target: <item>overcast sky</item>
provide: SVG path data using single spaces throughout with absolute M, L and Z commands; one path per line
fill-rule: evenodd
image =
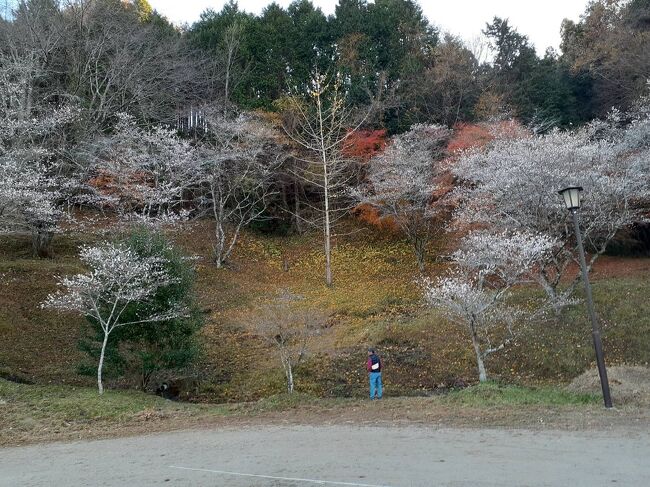
M 548 46 L 559 48 L 561 22 L 565 17 L 576 21 L 585 8 L 587 0 L 548 0 L 535 2 L 520 0 L 418 0 L 425 14 L 430 21 L 445 30 L 469 40 L 477 36 L 483 28 L 486 22 L 497 16 L 510 19 L 511 24 L 521 33 L 527 35 L 537 49 L 538 53 L 542 54 Z M 219 11 L 226 0 L 149 0 L 150 4 L 159 12 L 175 23 L 192 23 L 198 19 L 201 12 L 208 8 Z M 239 7 L 244 10 L 259 14 L 271 0 L 238 0 Z M 337 0 L 311 0 L 314 4 L 322 9 L 325 14 L 333 13 Z M 276 0 L 277 3 L 286 7 L 292 0 Z

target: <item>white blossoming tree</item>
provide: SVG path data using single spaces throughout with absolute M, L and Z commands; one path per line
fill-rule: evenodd
M 275 134 L 261 119 L 250 114 L 241 114 L 236 117 L 229 116 L 214 110 L 206 110 L 206 120 L 208 129 L 198 146 L 199 158 L 196 175 L 203 189 L 199 206 L 215 220 L 215 237 L 213 247 L 213 261 L 218 268 L 223 267 L 229 259 L 238 240 L 242 228 L 261 217 L 266 209 L 270 199 L 276 192 L 271 182 L 280 157 L 276 152 Z
M 643 219 L 643 207 L 638 203 L 650 196 L 650 170 L 648 162 L 648 145 L 643 146 L 643 140 L 647 140 L 650 125 L 647 118 L 630 126 L 604 131 L 601 123 L 573 132 L 553 132 L 546 135 L 525 137 L 517 139 L 497 139 L 485 150 L 477 150 L 464 154 L 453 168 L 454 174 L 465 183 L 461 193 L 463 200 L 457 213 L 458 221 L 465 225 L 509 229 L 513 231 L 541 233 L 551 236 L 556 242 L 554 247 L 536 267 L 535 279 L 548 295 L 550 304 L 557 313 L 570 301 L 573 291 L 579 280 L 579 273 L 568 286 L 560 286 L 572 262 L 576 262 L 577 256 L 566 209 L 558 197 L 557 191 L 567 186 L 578 185 L 584 187 L 584 200 L 580 213 L 583 234 L 586 243 L 592 254 L 589 265 L 606 250 L 608 244 L 620 229 Z
M 405 235 L 413 247 L 420 271 L 424 271 L 427 244 L 438 229 L 444 229 L 440 219 L 448 211 L 448 207 L 443 204 L 444 186 L 442 179 L 445 173 L 441 160 L 445 153 L 445 145 L 451 134 L 450 130 L 441 126 L 414 125 L 409 131 L 394 138 L 390 146 L 383 152 L 370 160 L 367 171 L 367 185 L 353 192 L 360 202 L 369 204 L 379 209 L 381 216 L 391 218 Z
M 60 173 L 61 160 L 58 153 L 62 146 L 61 136 L 66 126 L 76 118 L 77 113 L 69 107 L 49 107 L 38 97 L 34 87 L 42 73 L 34 57 L 10 57 L 0 54 L 0 233 L 31 234 L 34 255 L 45 256 L 49 254 L 49 246 L 63 213 L 61 207 L 63 200 L 62 185 L 71 181 L 69 177 L 65 180 Z
M 111 136 L 101 138 L 86 149 L 91 161 L 90 170 L 90 182 L 103 197 L 101 201 L 105 205 L 117 211 L 123 219 L 151 222 L 164 222 L 176 220 L 184 216 L 185 191 L 197 183 L 198 160 L 196 152 L 190 141 L 179 137 L 176 131 L 162 126 L 147 128 L 140 127 L 132 116 L 123 113 L 118 115 L 118 121 Z
M 151 257 L 145 258 L 138 256 L 133 250 L 121 245 L 109 243 L 94 247 L 83 247 L 80 253 L 81 261 L 89 268 L 89 272 L 62 278 L 59 283 L 60 290 L 48 296 L 42 306 L 63 311 L 83 314 L 86 318 L 99 324 L 103 332 L 103 337 L 97 371 L 97 381 L 99 393 L 103 393 L 102 373 L 106 348 L 111 333 L 118 328 L 146 323 L 165 321 L 187 315 L 187 311 L 176 303 L 170 302 L 167 310 L 161 312 L 159 306 L 155 312 L 146 311 L 146 303 L 154 297 L 157 290 L 174 282 L 165 270 L 164 263 L 160 258 Z M 122 319 L 123 314 L 133 302 L 145 305 L 138 308 L 142 310 L 135 319 L 127 321 Z
M 488 380 L 485 362 L 488 356 L 504 348 L 516 335 L 515 325 L 520 324 L 524 314 L 521 308 L 508 304 L 509 293 L 512 287 L 529 280 L 531 270 L 554 247 L 554 240 L 541 234 L 517 232 L 506 232 L 495 234 L 476 230 L 462 240 L 461 247 L 452 256 L 454 268 L 450 276 L 444 277 L 433 283 L 426 279 L 424 283 L 425 298 L 430 305 L 440 310 L 449 319 L 465 327 L 470 336 L 476 359 L 480 382 Z

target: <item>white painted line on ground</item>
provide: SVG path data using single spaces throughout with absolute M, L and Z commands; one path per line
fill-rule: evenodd
M 253 474 L 226 471 L 209 469 L 194 468 L 170 465 L 169 468 L 194 471 L 207 472 L 235 476 L 259 478 L 275 480 L 282 480 L 317 484 L 322 485 L 335 485 L 353 487 L 390 487 L 392 486 L 359 483 L 343 482 L 321 480 L 300 478 L 295 478 L 274 476 Z

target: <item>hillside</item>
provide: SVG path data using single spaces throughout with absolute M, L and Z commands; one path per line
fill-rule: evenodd
M 307 360 L 297 369 L 296 390 L 322 396 L 356 396 L 365 395 L 365 348 L 370 345 L 379 347 L 386 363 L 385 380 L 388 395 L 420 395 L 458 382 L 471 383 L 476 381 L 471 345 L 463 330 L 422 306 L 417 280 L 419 275 L 408 245 L 397 237 L 362 228 L 338 239 L 334 253 L 334 286 L 328 289 L 323 283 L 319 234 L 279 238 L 246 231 L 229 268 L 217 269 L 207 260 L 210 248 L 209 223 L 199 221 L 172 237 L 188 254 L 197 255 L 197 292 L 208 319 L 202 333 L 203 357 L 198 365 L 183 375 L 184 396 L 193 400 L 226 401 L 252 400 L 284 391 L 284 377 L 274 350 L 252 332 L 248 324 L 256 309 L 284 289 L 303 296 L 306 308 L 327 312 L 327 326 L 310 342 Z M 84 328 L 82 319 L 41 309 L 39 304 L 54 287 L 55 277 L 79 270 L 75 251 L 81 242 L 72 235 L 55 238 L 54 259 L 38 261 L 30 257 L 28 241 L 4 237 L 0 262 L 0 373 L 2 377 L 41 383 L 92 384 L 94 379 L 77 374 L 77 366 L 84 356 L 76 347 Z M 591 334 L 582 305 L 570 308 L 560 320 L 552 319 L 525 328 L 516 343 L 489 360 L 487 367 L 492 377 L 523 384 L 564 383 L 583 372 L 592 362 Z M 596 307 L 603 321 L 605 349 L 608 363 L 647 364 L 650 360 L 650 259 L 601 258 L 593 273 Z M 444 272 L 444 265 L 430 258 L 427 273 L 432 276 Z M 138 383 L 134 378 L 123 378 L 109 386 L 126 387 Z M 517 292 L 523 297 L 534 291 L 522 289 Z

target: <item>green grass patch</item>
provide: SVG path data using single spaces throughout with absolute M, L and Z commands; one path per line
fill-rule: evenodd
M 464 389 L 451 392 L 443 398 L 443 402 L 465 406 L 480 407 L 529 405 L 550 406 L 565 406 L 591 404 L 599 404 L 601 400 L 600 396 L 589 394 L 577 394 L 557 388 L 547 387 L 524 387 L 516 385 L 501 384 L 496 382 L 487 382 Z
M 281 411 L 299 408 L 305 406 L 314 405 L 322 402 L 321 399 L 309 394 L 299 392 L 295 392 L 291 394 L 285 393 L 273 395 L 259 400 L 253 403 L 248 403 L 243 406 L 234 406 L 235 410 L 251 413 L 257 413 Z
M 70 422 L 113 421 L 125 421 L 146 410 L 156 410 L 168 413 L 189 412 L 193 405 L 168 401 L 159 397 L 135 391 L 119 391 L 107 390 L 101 397 L 95 388 L 81 387 L 17 384 L 0 378 L 0 400 L 4 401 L 0 408 L 3 413 L 0 423 L 16 421 L 59 423 Z

